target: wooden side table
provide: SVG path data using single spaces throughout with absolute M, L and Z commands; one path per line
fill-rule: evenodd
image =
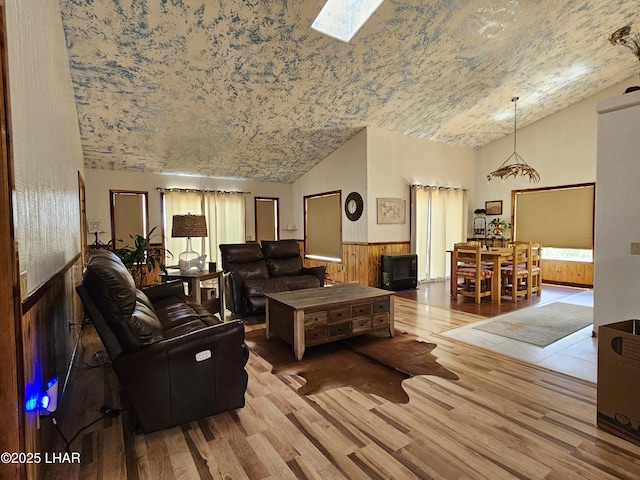
M 212 272 L 201 272 L 194 274 L 183 274 L 177 269 L 167 269 L 167 273 L 161 273 L 160 276 L 163 282 L 174 280 L 181 280 L 188 283 L 189 298 L 193 301 L 202 304 L 202 282 L 213 279 L 217 279 L 218 286 L 217 290 L 219 304 L 218 311 L 223 321 L 224 319 L 224 293 L 223 270 Z

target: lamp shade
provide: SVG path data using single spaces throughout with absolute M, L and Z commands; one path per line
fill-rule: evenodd
M 203 215 L 195 215 L 188 214 L 184 215 L 175 215 L 173 216 L 171 237 L 207 237 L 208 235 L 206 221 L 206 217 Z

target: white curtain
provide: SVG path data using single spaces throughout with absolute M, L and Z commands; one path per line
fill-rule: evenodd
M 164 215 L 163 222 L 165 242 L 165 247 L 169 252 L 165 261 L 166 265 L 178 265 L 178 255 L 186 249 L 187 242 L 186 238 L 174 238 L 171 236 L 173 215 L 180 215 L 189 214 L 200 215 L 202 211 L 202 196 L 200 192 L 166 191 L 164 194 Z M 194 238 L 192 241 L 192 248 L 199 253 L 203 251 L 202 239 Z
M 173 215 L 190 213 L 200 215 L 205 215 L 207 223 L 208 237 L 192 239 L 193 249 L 202 255 L 207 255 L 206 262 L 218 262 L 219 248 L 220 243 L 245 243 L 245 201 L 243 192 L 166 191 L 164 193 L 164 226 L 165 246 L 174 256 L 168 256 L 166 261 L 167 265 L 178 265 L 178 256 L 186 247 L 186 238 L 171 238 L 171 232 Z
M 453 249 L 454 244 L 466 240 L 467 224 L 467 195 L 466 190 L 441 187 L 432 187 L 415 185 L 411 187 L 412 205 L 411 220 L 412 238 L 412 252 L 418 254 L 418 280 L 424 282 L 444 279 L 450 274 L 450 254 L 446 251 Z
M 243 193 L 227 192 L 205 192 L 204 196 L 205 204 L 205 213 L 209 230 L 209 236 L 206 243 L 205 252 L 208 256 L 208 261 L 214 262 L 218 262 L 219 252 L 219 245 L 227 243 L 245 243 L 245 202 Z

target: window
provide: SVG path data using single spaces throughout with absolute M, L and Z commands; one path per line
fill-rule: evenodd
M 563 260 L 592 261 L 594 225 L 595 183 L 539 189 L 513 191 L 514 219 L 514 238 L 520 241 L 528 241 L 541 243 L 543 247 L 543 258 Z
M 455 244 L 466 240 L 467 224 L 467 191 L 463 188 L 456 188 L 432 186 L 412 185 L 411 190 L 411 244 L 412 252 L 418 254 L 418 282 L 444 279 L 451 270 L 450 263 L 451 257 L 446 250 L 452 250 Z
M 148 211 L 147 192 L 137 191 L 110 190 L 112 235 L 112 246 L 117 249 L 127 246 L 133 246 L 134 241 L 132 236 L 139 235 L 145 237 L 148 235 Z
M 255 222 L 256 242 L 260 243 L 263 240 L 279 240 L 279 198 L 254 197 L 255 215 Z
M 342 224 L 341 191 L 325 193 L 304 197 L 305 221 L 305 257 L 336 262 L 341 262 L 342 248 Z
M 351 39 L 383 2 L 385 0 L 327 0 L 326 4 L 321 10 L 311 27 L 315 30 L 347 43 L 351 40 Z

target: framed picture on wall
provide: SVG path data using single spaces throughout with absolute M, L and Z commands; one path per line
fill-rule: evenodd
M 377 198 L 377 224 L 405 224 L 405 200 L 398 198 Z
M 486 215 L 502 215 L 502 203 L 504 203 L 500 200 L 496 200 L 498 201 L 486 201 L 485 204 Z

